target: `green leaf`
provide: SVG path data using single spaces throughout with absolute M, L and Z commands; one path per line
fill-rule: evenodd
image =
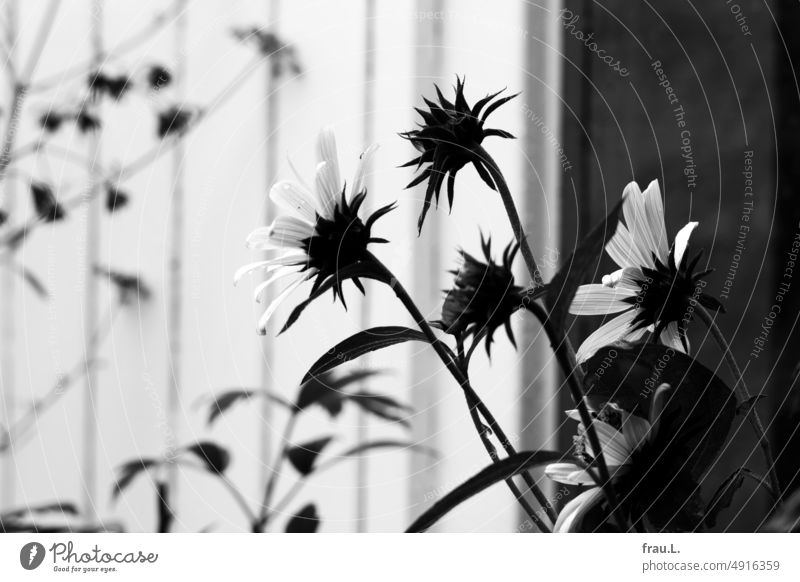
M 371 328 L 357 333 L 344 340 L 329 350 L 312 365 L 311 369 L 307 372 L 302 381 L 304 383 L 315 377 L 367 353 L 409 341 L 429 342 L 427 338 L 422 332 L 400 326 L 385 326 Z
M 218 474 L 222 474 L 229 465 L 231 457 L 229 452 L 224 448 L 212 442 L 203 441 L 186 448 L 186 452 L 190 453 L 198 457 L 205 465 L 210 472 Z
M 313 503 L 309 503 L 298 512 L 288 521 L 285 531 L 287 533 L 316 533 L 319 527 L 320 519 L 315 506 Z
M 410 428 L 410 423 L 406 417 L 406 415 L 414 410 L 387 396 L 362 391 L 347 395 L 346 398 L 360 407 L 363 411 L 376 416 L 382 419 L 397 423 Z
M 234 388 L 213 397 L 212 401 L 209 408 L 209 413 L 207 423 L 210 425 L 220 416 L 227 411 L 236 403 L 241 400 L 248 400 L 253 397 L 263 397 L 274 403 L 284 407 L 290 410 L 294 410 L 294 406 L 289 402 L 279 395 L 267 390 L 257 389 Z
M 314 440 L 291 448 L 287 451 L 286 455 L 291 464 L 301 475 L 306 476 L 314 471 L 317 458 L 320 454 L 332 440 L 332 436 L 326 436 Z
M 340 270 L 333 276 L 325 280 L 309 297 L 294 308 L 278 335 L 282 334 L 290 328 L 298 319 L 302 313 L 312 302 L 320 297 L 326 292 L 345 280 L 361 278 L 370 279 L 386 283 L 390 282 L 386 275 L 381 271 L 370 261 L 360 261 L 360 262 L 350 265 Z
M 608 346 L 600 350 L 586 362 L 585 390 L 590 407 L 597 410 L 607 402 L 614 402 L 623 409 L 648 420 L 652 397 L 660 385 L 666 383 L 672 387 L 660 419 L 657 439 L 652 445 L 662 452 L 662 460 L 669 458 L 674 465 L 675 473 L 686 470 L 694 481 L 699 482 L 713 463 L 724 444 L 736 414 L 737 403 L 734 394 L 714 373 L 686 354 L 661 345 L 647 343 L 628 347 Z
M 623 203 L 621 199 L 612 209 L 606 218 L 600 223 L 582 240 L 577 249 L 571 253 L 561 268 L 548 285 L 545 301 L 550 313 L 551 322 L 559 329 L 563 329 L 565 319 L 578 287 L 586 282 L 589 275 L 595 272 L 600 261 L 606 244 L 611 238 L 615 234 L 619 219 L 619 213 Z
M 117 479 L 112 496 L 115 499 L 122 493 L 141 472 L 148 470 L 159 465 L 160 461 L 153 459 L 136 459 L 121 466 L 119 470 Z
M 298 411 L 302 411 L 315 404 L 319 405 L 326 410 L 331 417 L 335 418 L 341 412 L 343 401 L 349 396 L 343 391 L 347 387 L 377 374 L 378 370 L 357 370 L 337 378 L 330 371 L 311 378 L 302 384 L 295 406 Z
M 517 453 L 488 466 L 459 486 L 437 502 L 413 523 L 406 531 L 410 533 L 418 533 L 427 530 L 453 509 L 465 501 L 495 484 L 506 480 L 527 470 L 546 464 L 559 461 L 563 458 L 562 454 L 549 451 L 527 451 Z

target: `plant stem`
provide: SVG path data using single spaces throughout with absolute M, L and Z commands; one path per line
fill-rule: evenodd
M 571 367 L 565 346 L 565 338 L 550 322 L 549 315 L 543 306 L 535 302 L 531 302 L 527 306 L 539 320 L 549 339 L 555 355 L 566 377 L 566 381 L 572 398 L 576 406 L 589 439 L 600 475 L 603 490 L 611 510 L 619 524 L 620 528 L 628 528 L 628 521 L 622 513 L 613 484 L 611 480 L 604 454 L 595 428 L 593 419 L 589 413 L 581 386 Z
M 735 378 L 735 391 L 742 403 L 749 401 L 752 397 L 745 383 L 743 374 L 737 363 L 730 347 L 727 341 L 711 315 L 703 306 L 695 302 L 695 310 L 706 325 L 722 351 L 725 359 Z M 777 499 L 781 499 L 781 490 L 775 467 L 774 457 L 762 422 L 754 404 L 747 413 L 748 420 L 757 436 L 767 468 L 771 488 L 774 492 Z
M 493 462 L 498 460 L 497 452 L 488 437 L 486 427 L 472 409 L 477 409 L 489 425 L 489 427 L 495 434 L 508 454 L 517 452 L 494 417 L 475 391 L 467 378 L 452 356 L 452 352 L 439 340 L 409 294 L 392 272 L 376 257 L 370 253 L 369 257 L 390 282 L 389 285 L 406 308 L 442 361 L 464 391 L 475 427 L 484 446 Z M 511 478 L 505 481 L 509 488 L 528 516 L 543 533 L 551 531 L 536 514 L 536 510 L 529 503 Z M 537 499 L 544 499 L 543 508 L 546 512 L 549 506 L 544 495 L 528 473 L 524 471 L 523 476 L 528 486 L 534 493 Z
M 482 146 L 478 145 L 474 151 L 487 168 L 501 197 L 513 231 L 520 248 L 524 261 L 536 287 L 540 287 L 544 285 L 541 274 L 524 231 L 522 223 L 510 191 L 503 175 L 493 158 Z
M 278 454 L 275 459 L 275 466 L 266 486 L 263 500 L 259 514 L 258 519 L 253 522 L 253 532 L 263 531 L 269 520 L 272 513 L 270 506 L 275 489 L 276 489 L 278 480 L 282 471 L 283 463 L 290 445 L 291 437 L 297 422 L 298 415 L 296 411 L 290 415 L 284 428 L 280 449 Z
M 250 507 L 246 499 L 239 489 L 224 474 L 218 473 L 211 474 L 218 478 L 245 515 L 251 524 L 256 523 L 258 518 Z M 208 469 L 201 464 L 185 460 L 179 460 L 178 463 L 183 466 L 193 469 L 204 474 L 209 474 Z
M 495 161 L 485 149 L 479 145 L 474 151 L 487 168 L 494 182 L 503 202 L 507 215 L 528 271 L 533 280 L 535 287 L 539 288 L 545 285 L 525 233 L 522 222 L 516 207 L 514 200 L 504 176 Z M 574 349 L 568 337 L 563 338 L 565 356 L 569 364 L 569 368 L 576 375 L 579 382 L 583 381 L 583 372 L 577 365 Z

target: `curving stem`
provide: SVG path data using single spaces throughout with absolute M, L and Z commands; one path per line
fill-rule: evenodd
M 368 258 L 382 273 L 397 296 L 425 335 L 437 354 L 463 390 L 468 404 L 474 425 L 484 446 L 493 462 L 497 462 L 498 458 L 496 449 L 488 438 L 486 427 L 474 411 L 479 411 L 501 443 L 507 454 L 514 454 L 516 450 L 495 418 L 475 391 L 452 355 L 450 349 L 438 339 L 427 321 L 406 290 L 390 270 L 376 257 L 369 252 Z M 550 533 L 550 529 L 541 519 L 511 478 L 505 481 L 509 488 L 530 519 L 542 532 Z M 523 477 L 546 513 L 550 506 L 541 490 L 528 472 L 522 472 Z
M 565 337 L 554 327 L 550 321 L 548 312 L 539 303 L 531 302 L 526 306 L 538 318 L 548 337 L 555 355 L 566 377 L 567 384 L 572 398 L 580 415 L 593 451 L 598 452 L 594 458 L 599 472 L 599 479 L 604 493 L 612 511 L 621 528 L 627 528 L 628 522 L 621 510 L 604 455 L 592 418 L 589 413 L 581 386 L 568 359 L 565 346 L 566 342 Z
M 736 361 L 728 342 L 715 322 L 715 318 L 699 303 L 694 302 L 695 311 L 700 317 L 709 330 L 722 351 L 725 359 L 735 378 L 735 390 L 741 403 L 747 402 L 752 398 L 746 386 L 743 374 Z M 754 405 L 747 413 L 748 420 L 757 436 L 767 468 L 771 488 L 774 492 L 777 500 L 781 499 L 781 490 L 775 467 L 774 457 L 762 422 Z

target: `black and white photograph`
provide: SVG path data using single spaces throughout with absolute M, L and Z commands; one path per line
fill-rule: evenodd
M 791 0 L 0 0 L 0 533 L 0 571 L 15 579 L 64 575 L 118 580 L 224 574 L 252 579 L 295 577 L 301 564 L 332 580 L 547 575 L 614 576 L 598 559 L 618 564 L 619 579 L 788 580 L 800 575 L 789 534 L 800 531 L 800 2 Z M 265 551 L 263 568 L 246 566 Z M 554 538 L 504 534 L 565 534 Z

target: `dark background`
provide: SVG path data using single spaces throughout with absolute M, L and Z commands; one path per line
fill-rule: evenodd
M 800 39 L 794 30 L 800 22 L 798 3 L 786 0 L 771 2 L 740 0 L 733 2 L 666 1 L 650 2 L 571 0 L 565 6 L 580 18 L 574 28 L 593 34 L 598 45 L 631 72 L 623 78 L 570 34 L 565 34 L 564 123 L 565 150 L 575 166 L 563 180 L 564 249 L 574 248 L 576 240 L 605 215 L 630 180 L 635 179 L 643 189 L 657 177 L 665 199 L 667 229 L 670 240 L 689 219 L 701 222 L 691 240 L 690 253 L 705 249 L 703 261 L 717 270 L 707 278 L 706 292 L 720 299 L 734 256 L 740 223 L 751 226 L 725 307 L 728 312 L 717 320 L 733 347 L 751 393 L 764 393 L 758 409 L 771 437 L 783 488 L 797 488 L 800 441 L 796 435 L 798 400 L 792 373 L 800 358 L 795 330 L 800 299 L 800 271 L 796 276 L 768 338 L 767 349 L 754 359 L 749 353 L 773 302 L 800 216 L 795 193 L 800 180 L 797 156 L 800 103 L 792 62 L 800 63 Z M 751 428 L 739 418 L 733 428 L 733 442 L 707 481 L 711 490 L 742 464 L 763 475 L 764 465 Z M 767 497 L 748 481 L 738 494 L 735 510 L 724 513 L 716 529 L 747 531 L 759 526 L 770 502 Z M 673 108 L 651 65 L 658 59 L 685 112 L 697 177 L 694 189 L 687 188 L 680 136 Z M 690 330 L 692 353 L 733 387 L 733 379 L 701 321 L 695 321 Z M 754 197 L 744 198 L 744 151 L 752 150 Z M 571 330 L 575 343 L 587 335 L 598 323 L 579 317 Z M 749 223 L 741 222 L 745 200 L 755 201 Z M 598 271 L 605 274 L 615 268 L 607 256 Z M 745 23 L 751 35 L 745 35 L 740 24 Z

